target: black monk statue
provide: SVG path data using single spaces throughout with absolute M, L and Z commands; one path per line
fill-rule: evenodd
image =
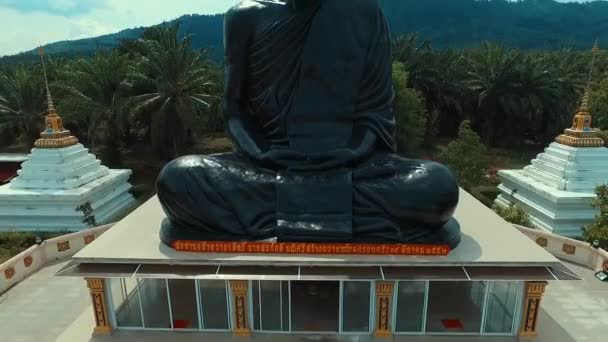
M 225 15 L 225 80 L 224 111 L 228 121 L 228 131 L 237 148 L 237 152 L 205 156 L 186 156 L 171 162 L 162 170 L 157 183 L 158 197 L 167 216 L 161 229 L 161 240 L 169 245 L 176 240 L 265 240 L 275 238 L 279 241 L 449 244 L 453 248 L 460 242 L 460 228 L 452 218 L 459 196 L 458 182 L 447 168 L 437 163 L 403 158 L 395 154 L 391 42 L 389 30 L 377 0 L 243 0 Z

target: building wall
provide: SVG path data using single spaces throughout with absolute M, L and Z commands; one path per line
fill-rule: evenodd
M 389 320 L 391 333 L 397 335 L 483 335 L 512 336 L 517 334 L 520 326 L 524 287 L 522 282 L 449 282 L 405 281 L 395 283 L 392 297 Z M 376 327 L 376 282 L 368 281 L 317 282 L 263 281 L 249 281 L 248 305 L 249 325 L 254 334 L 317 334 L 372 335 Z M 108 279 L 106 287 L 111 321 L 115 330 L 216 331 L 229 333 L 234 325 L 230 290 L 227 281 L 215 280 L 210 284 L 191 280 L 131 279 Z M 301 285 L 307 289 L 302 293 Z
M 516 226 L 520 231 L 556 257 L 562 259 L 590 268 L 590 269 L 598 271 L 608 267 L 608 252 L 602 249 L 595 248 L 586 242 L 580 241 L 557 235 L 537 229 L 533 229 L 520 226 Z
M 34 245 L 26 250 L 0 265 L 0 294 L 5 293 L 8 289 L 49 263 L 71 257 L 111 227 L 113 225 L 107 225 L 43 241 L 40 245 Z

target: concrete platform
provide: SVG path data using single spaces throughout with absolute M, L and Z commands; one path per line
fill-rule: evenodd
M 116 225 L 98 239 L 74 256 L 74 262 L 107 263 L 126 263 L 188 265 L 260 265 L 282 266 L 287 265 L 354 266 L 376 265 L 423 266 L 559 266 L 559 261 L 466 192 L 462 190 L 460 203 L 455 215 L 462 228 L 462 243 L 447 256 L 367 256 L 357 255 L 341 256 L 299 255 L 211 254 L 178 252 L 161 243 L 158 235 L 161 222 L 165 216 L 158 199 L 154 197 Z

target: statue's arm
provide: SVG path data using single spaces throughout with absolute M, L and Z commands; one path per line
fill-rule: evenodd
M 268 149 L 261 134 L 258 126 L 245 110 L 247 104 L 246 91 L 246 82 L 248 62 L 248 49 L 251 39 L 253 22 L 252 11 L 248 9 L 232 9 L 225 15 L 224 28 L 225 70 L 225 79 L 223 109 L 227 119 L 227 130 L 238 150 L 253 161 L 261 162 L 264 152 Z

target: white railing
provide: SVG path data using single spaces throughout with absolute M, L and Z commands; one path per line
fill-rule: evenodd
M 114 225 L 112 224 L 102 226 L 61 236 L 43 241 L 40 245 L 34 245 L 0 265 L 0 295 L 4 292 L 33 273 L 34 273 L 48 264 L 55 261 L 65 259 L 71 257 Z
M 608 252 L 600 248 L 595 248 L 588 243 L 550 233 L 541 230 L 533 229 L 521 226 L 515 225 L 517 229 L 558 258 L 566 260 L 586 267 L 597 271 L 608 268 Z

